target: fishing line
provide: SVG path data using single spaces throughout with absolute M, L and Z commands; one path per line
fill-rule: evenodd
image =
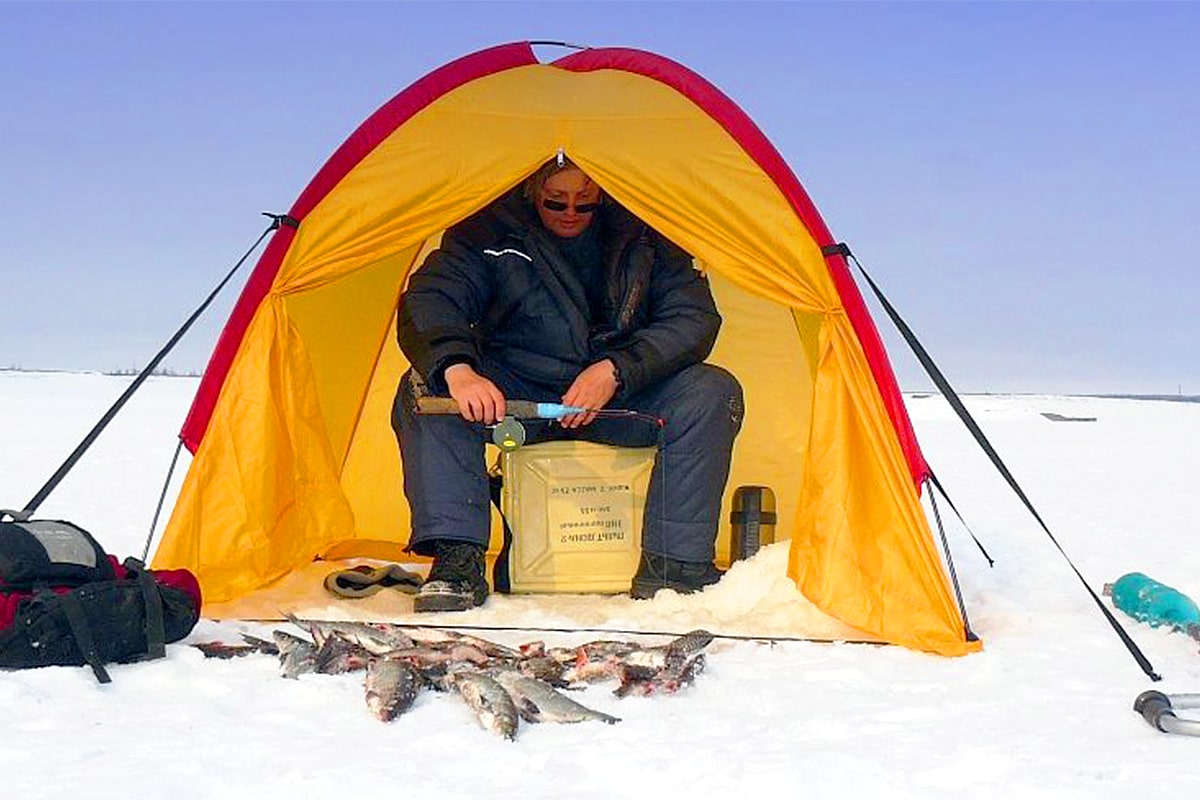
M 591 633 L 671 637 L 676 638 L 685 635 L 690 631 L 678 632 L 671 631 L 580 627 L 568 628 L 533 626 L 497 626 L 462 624 L 432 624 L 387 622 L 382 624 L 393 625 L 399 628 L 425 628 L 434 630 L 496 632 L 561 633 Z M 750 641 L 774 643 L 779 642 L 808 642 L 822 644 L 836 644 L 841 643 L 885 646 L 889 643 L 872 640 L 741 634 L 725 634 L 708 632 L 716 639 L 739 641 Z

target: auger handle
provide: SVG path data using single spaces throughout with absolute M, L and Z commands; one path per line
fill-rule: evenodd
M 1135 700 L 1133 708 L 1153 727 L 1163 732 L 1171 732 L 1163 724 L 1163 717 L 1174 717 L 1170 697 L 1158 691 L 1151 690 L 1141 693 Z

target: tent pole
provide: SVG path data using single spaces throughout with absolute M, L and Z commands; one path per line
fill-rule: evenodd
M 182 436 L 179 439 L 162 488 L 151 523 L 141 558 L 143 564 L 147 563 L 150 548 L 165 499 L 184 444 Z
M 941 540 L 947 566 L 964 626 L 964 635 L 967 641 L 978 641 L 978 637 L 972 632 L 968 616 L 953 561 L 940 512 L 930 482 L 926 479 L 926 488 Z
M 268 235 L 282 224 L 297 224 L 291 216 L 263 213 L 273 221 L 229 271 L 207 297 L 143 369 L 43 486 L 16 516 L 20 520 L 27 520 L 65 477 L 125 404 L 208 307 L 241 266 Z
M 986 550 L 980 541 L 970 529 L 965 520 L 940 482 L 933 470 L 929 468 L 928 473 L 927 486 L 932 495 L 933 488 L 942 494 L 959 520 L 963 527 L 971 537 L 988 563 L 989 567 L 994 567 L 994 560 Z

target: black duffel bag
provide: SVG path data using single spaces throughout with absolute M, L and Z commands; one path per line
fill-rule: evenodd
M 48 520 L 0 522 L 0 599 L 18 603 L 9 626 L 0 626 L 0 668 L 26 668 L 57 665 L 89 665 L 102 683 L 111 681 L 103 664 L 160 658 L 165 655 L 165 644 L 184 638 L 198 621 L 200 608 L 198 589 L 190 572 L 180 581 L 182 570 L 169 573 L 175 580 L 163 583 L 132 557 L 118 566 L 89 533 L 69 522 Z

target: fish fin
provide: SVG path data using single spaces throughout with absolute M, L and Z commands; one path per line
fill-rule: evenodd
M 514 703 L 521 718 L 527 722 L 532 723 L 537 723 L 541 721 L 541 710 L 532 700 L 525 698 L 518 699 L 514 697 Z

